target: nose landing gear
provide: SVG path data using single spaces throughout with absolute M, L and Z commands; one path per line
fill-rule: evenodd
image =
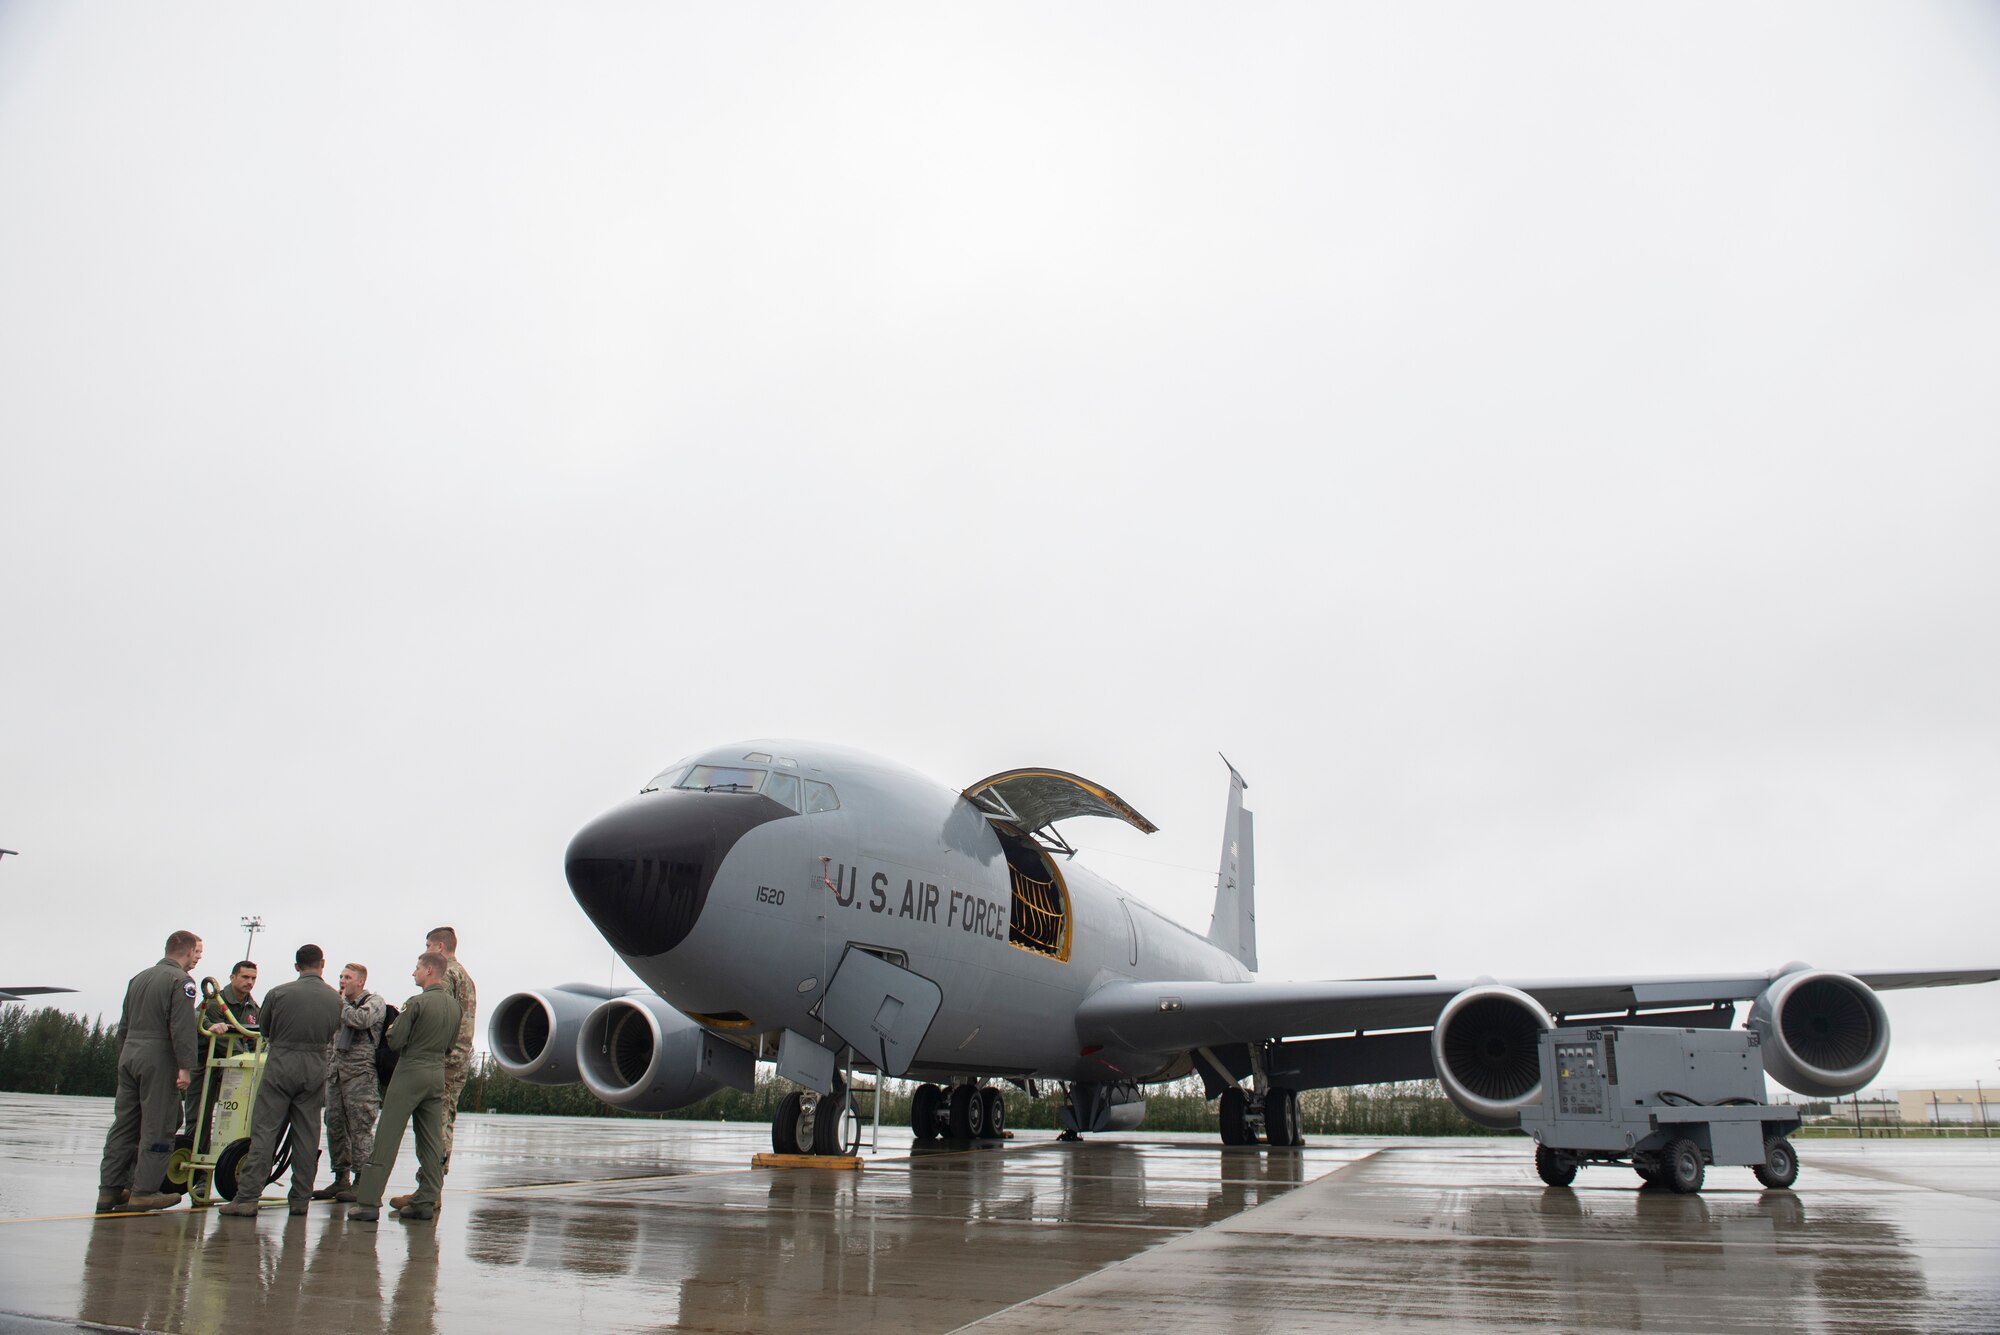
M 837 1084 L 831 1094 L 819 1095 L 804 1091 L 794 1091 L 781 1100 L 772 1125 L 773 1151 L 780 1155 L 801 1155 L 852 1156 L 860 1142 L 860 1126 L 853 1100 L 846 1086 Z

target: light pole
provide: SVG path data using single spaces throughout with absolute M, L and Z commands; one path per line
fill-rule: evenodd
M 246 947 L 243 958 L 248 960 L 253 958 L 252 950 L 255 934 L 264 928 L 264 923 L 260 916 L 253 915 L 241 917 L 240 925 L 246 929 Z

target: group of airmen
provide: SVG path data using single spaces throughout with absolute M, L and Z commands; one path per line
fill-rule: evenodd
M 341 970 L 338 990 L 325 982 L 326 955 L 317 944 L 301 945 L 295 953 L 297 980 L 272 988 L 260 1006 L 254 996 L 258 966 L 240 960 L 227 983 L 204 999 L 191 974 L 202 955 L 202 938 L 186 930 L 168 936 L 162 960 L 131 978 L 122 1008 L 114 1119 L 104 1146 L 97 1203 L 99 1213 L 164 1209 L 181 1199 L 165 1179 L 176 1134 L 184 1126 L 191 1143 L 203 1126 L 201 1044 L 249 1031 L 265 1053 L 247 1153 L 238 1166 L 235 1196 L 219 1209 L 224 1216 L 255 1217 L 282 1135 L 289 1129 L 291 1156 L 290 1214 L 304 1215 L 313 1200 L 347 1203 L 351 1220 L 375 1221 L 406 1129 L 414 1129 L 419 1167 L 416 1191 L 387 1202 L 404 1222 L 435 1219 L 450 1159 L 457 1104 L 470 1070 L 476 995 L 471 977 L 457 960 L 455 929 L 442 927 L 431 930 L 411 976 L 419 990 L 386 1027 L 387 1003 L 367 987 L 367 968 L 351 962 Z M 323 1119 L 335 1172 L 331 1183 L 316 1190 Z M 397 1056 L 386 1088 L 378 1083 L 376 1048 L 384 1042 Z

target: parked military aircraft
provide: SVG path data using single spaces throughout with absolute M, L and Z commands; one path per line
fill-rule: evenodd
M 606 1104 L 654 1112 L 685 1106 L 726 1085 L 748 1090 L 759 1058 L 803 1088 L 784 1099 L 772 1132 L 779 1153 L 846 1153 L 856 1134 L 849 1083 L 855 1070 L 919 1079 L 911 1117 L 917 1139 L 991 1137 L 1005 1120 L 999 1084 L 1062 1086 L 1064 1135 L 1137 1127 L 1144 1115 L 1143 1086 L 1199 1073 L 1227 1143 L 1299 1144 L 1298 1091 L 1434 1076 L 1466 1115 L 1487 1126 L 1511 1127 L 1539 1096 L 1538 1035 L 1556 1023 L 1601 1016 L 1623 1022 L 1728 1028 L 1744 1001 L 1770 1077 L 1805 1095 L 1844 1095 L 1872 1080 L 1888 1055 L 1889 1023 L 1876 991 L 1994 981 L 2000 969 L 1839 973 L 1795 963 L 1764 972 L 1636 978 L 1472 979 L 1405 978 L 1286 982 L 1256 980 L 1253 819 L 1232 766 L 1214 913 L 1205 937 L 1187 930 L 1076 862 L 1056 823 L 1090 815 L 1156 828 L 1107 787 L 1055 769 L 1013 769 L 955 791 L 876 757 L 806 742 L 756 741 L 722 746 L 672 765 L 573 837 L 564 870 L 577 903 L 646 987 L 622 992 L 581 983 L 506 997 L 490 1020 L 491 1046 L 502 1068 L 532 1083 L 582 1082 Z

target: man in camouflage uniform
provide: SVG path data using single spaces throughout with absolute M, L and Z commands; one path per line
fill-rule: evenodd
M 443 955 L 447 962 L 444 983 L 445 990 L 460 1004 L 462 1018 L 453 1045 L 445 1060 L 445 1113 L 443 1149 L 445 1171 L 449 1171 L 457 1105 L 471 1070 L 477 992 L 469 974 L 455 957 L 457 939 L 453 927 L 434 928 L 427 937 L 427 950 Z
M 341 1023 L 341 998 L 324 980 L 325 954 L 317 944 L 301 945 L 294 956 L 299 978 L 271 990 L 261 1016 L 265 1062 L 256 1097 L 250 1147 L 239 1167 L 234 1199 L 219 1209 L 223 1216 L 253 1217 L 258 1213 L 262 1191 L 268 1182 L 280 1135 L 289 1128 L 292 1168 L 289 1207 L 293 1216 L 307 1213 L 319 1160 L 319 1131 L 325 1091 L 325 1053 Z
M 198 1059 L 195 1003 L 198 993 L 189 971 L 201 958 L 201 939 L 188 931 L 176 931 L 166 940 L 163 959 L 130 979 L 121 1014 L 114 1121 L 107 1135 L 101 1162 L 97 1210 L 162 1209 L 180 1198 L 157 1190 L 164 1178 L 175 1129 L 182 1115 L 180 1092 L 187 1088 Z
M 327 1054 L 325 1123 L 334 1171 L 332 1183 L 314 1193 L 314 1199 L 353 1202 L 357 1199 L 350 1173 L 356 1178 L 371 1156 L 381 1097 L 375 1062 L 386 1006 L 385 999 L 366 988 L 367 971 L 364 965 L 349 962 L 340 973 L 341 1025 Z
M 412 978 L 422 991 L 408 1000 L 387 1033 L 386 1040 L 400 1055 L 387 1090 L 373 1152 L 356 1185 L 357 1201 L 346 1217 L 367 1223 L 377 1219 L 384 1189 L 406 1128 L 414 1128 L 419 1168 L 417 1192 L 391 1201 L 405 1222 L 434 1219 L 440 1201 L 444 1171 L 443 1159 L 445 1059 L 460 1032 L 461 1008 L 442 985 L 449 961 L 440 953 L 428 951 L 419 957 Z

